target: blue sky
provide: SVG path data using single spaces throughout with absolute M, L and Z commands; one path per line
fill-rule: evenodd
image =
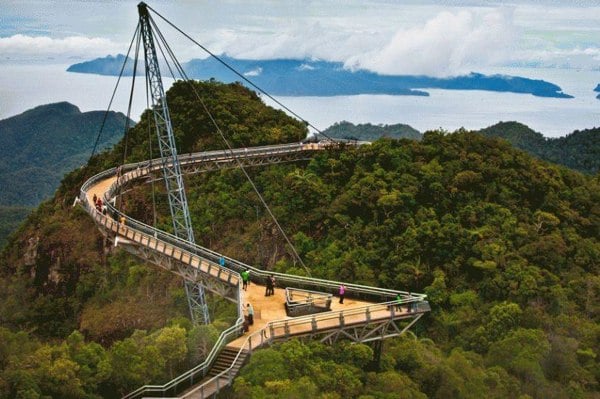
M 214 52 L 242 58 L 310 58 L 344 62 L 347 68 L 364 68 L 381 73 L 398 74 L 425 74 L 439 76 L 455 75 L 472 71 L 485 72 L 487 68 L 512 65 L 523 66 L 600 70 L 600 1 L 570 1 L 536 0 L 515 2 L 478 0 L 464 1 L 338 1 L 257 1 L 172 1 L 160 0 L 147 3 Z M 0 4 L 0 62 L 72 63 L 109 54 L 125 53 L 137 22 L 137 1 L 23 1 L 3 0 Z M 181 61 L 205 57 L 202 53 L 160 24 Z

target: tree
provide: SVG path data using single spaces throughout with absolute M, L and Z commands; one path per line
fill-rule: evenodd
M 504 338 L 490 346 L 488 357 L 489 364 L 503 367 L 516 376 L 524 380 L 525 382 L 534 386 L 541 386 L 545 381 L 545 376 L 542 367 L 542 362 L 549 353 L 550 349 L 550 345 L 543 331 L 532 329 L 525 329 L 521 328 L 511 332 Z
M 185 359 L 187 354 L 186 337 L 186 332 L 184 328 L 177 326 L 163 328 L 159 333 L 154 342 L 159 352 L 167 365 L 169 372 L 169 378 L 174 378 L 174 369 L 178 363 Z

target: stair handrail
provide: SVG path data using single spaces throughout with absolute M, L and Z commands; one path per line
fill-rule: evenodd
M 345 309 L 310 315 L 271 321 L 266 324 L 263 328 L 249 335 L 241 346 L 236 356 L 229 367 L 218 374 L 212 377 L 180 397 L 185 398 L 201 390 L 206 386 L 212 383 L 217 383 L 217 393 L 220 389 L 218 383 L 221 378 L 227 378 L 230 384 L 234 376 L 231 375 L 234 367 L 238 361 L 243 352 L 247 348 L 249 355 L 253 350 L 274 342 L 280 335 L 272 335 L 276 328 L 291 324 L 295 325 L 306 324 L 313 325 L 315 319 L 320 319 L 324 320 L 333 319 L 372 312 L 373 307 L 381 309 L 386 308 L 390 310 L 390 318 L 394 319 L 396 316 L 396 309 L 402 305 L 410 304 L 411 301 L 401 299 L 378 304 L 367 305 L 350 309 Z M 423 309 L 416 309 L 412 312 L 398 313 L 398 315 L 412 315 L 427 312 L 427 308 Z M 252 338 L 257 335 L 260 336 L 260 344 L 252 347 Z M 201 391 L 201 398 L 204 399 L 204 395 Z M 384 319 L 387 317 L 381 317 L 378 319 Z M 283 337 L 290 336 L 284 334 Z M 300 335 L 298 334 L 289 334 L 292 335 Z

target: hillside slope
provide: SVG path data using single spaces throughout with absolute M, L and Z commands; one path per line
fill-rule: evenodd
M 578 130 L 564 137 L 554 138 L 546 138 L 541 134 L 518 122 L 501 122 L 477 132 L 492 137 L 499 137 L 508 141 L 514 146 L 528 152 L 541 159 L 566 166 L 579 171 L 590 174 L 596 174 L 600 169 L 600 128 L 587 129 L 580 131 Z
M 86 163 L 93 147 L 105 113 L 98 111 L 81 113 L 78 107 L 66 102 L 38 106 L 21 114 L 0 121 L 0 198 L 0 206 L 4 208 L 0 215 L 0 249 L 4 245 L 6 238 L 24 218 L 26 214 L 23 207 L 33 207 L 51 196 L 58 186 L 65 173 Z M 103 133 L 98 143 L 98 151 L 116 144 L 123 135 L 126 117 L 120 113 L 110 112 L 107 117 Z M 20 209 L 6 207 L 22 207 Z
M 15 116 L 0 121 L 0 186 L 4 187 L 0 194 L 0 204 L 34 206 L 50 196 L 57 187 L 65 173 L 85 164 L 90 155 L 104 116 L 104 111 L 96 111 L 81 113 L 77 107 L 67 102 L 61 102 L 37 107 Z M 126 119 L 122 113 L 110 112 L 107 117 L 102 137 L 99 142 L 99 151 L 114 144 L 122 138 Z
M 428 293 L 433 312 L 414 326 L 415 335 L 386 341 L 378 369 L 372 364 L 373 350 L 365 345 L 307 345 L 294 341 L 255 353 L 237 380 L 232 395 L 237 398 L 393 398 L 397 397 L 432 398 L 595 398 L 599 386 L 600 292 L 600 189 L 596 179 L 536 159 L 500 140 L 471 133 L 426 132 L 421 141 L 384 139 L 359 148 L 321 152 L 311 161 L 247 170 L 311 270 L 312 276 Z M 176 280 L 105 245 L 87 214 L 69 206 L 85 178 L 121 162 L 124 142 L 66 176 L 55 197 L 34 212 L 0 257 L 0 347 L 6 361 L 0 361 L 0 397 L 47 395 L 68 398 L 101 396 L 114 398 L 144 383 L 159 383 L 202 359 L 201 348 L 210 347 L 213 326 L 193 330 L 180 315 L 186 314 L 183 290 Z M 185 178 L 197 242 L 264 269 L 302 273 L 292 260 L 284 241 L 239 170 L 224 170 Z M 303 124 L 263 105 L 257 95 L 240 86 L 211 82 L 197 84 L 222 129 L 236 147 L 299 140 L 307 133 Z M 185 84 L 175 84 L 167 93 L 180 153 L 222 147 L 216 132 Z M 152 222 L 152 196 L 149 185 L 129 190 L 123 198 L 127 212 L 143 221 Z M 149 113 L 145 113 L 129 137 L 128 161 L 147 158 Z M 157 194 L 158 225 L 168 229 L 168 210 L 162 189 Z M 228 320 L 220 309 L 214 310 L 221 321 Z M 208 301 L 217 309 L 220 303 L 212 296 Z
M 496 137 L 504 139 L 517 148 L 525 151 L 540 159 L 565 166 L 581 172 L 594 175 L 600 171 L 600 128 L 596 128 L 573 132 L 564 137 L 554 138 L 546 138 L 541 134 L 518 122 L 501 122 L 494 125 L 474 132 L 490 137 Z M 420 140 L 422 136 L 418 131 L 407 125 L 400 124 L 392 125 L 354 124 L 344 121 L 334 124 L 323 131 L 329 137 L 344 139 L 354 139 L 366 141 L 373 141 L 383 137 L 394 138 L 407 138 Z
M 334 124 L 323 131 L 326 136 L 341 139 L 348 139 L 364 141 L 374 141 L 380 138 L 390 138 L 397 139 L 404 138 L 420 140 L 422 135 L 419 131 L 406 124 L 383 125 L 361 124 L 355 125 L 347 121 L 343 121 Z

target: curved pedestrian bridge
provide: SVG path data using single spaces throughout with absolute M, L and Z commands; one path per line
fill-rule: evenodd
M 113 242 L 115 246 L 120 246 L 144 260 L 181 276 L 189 281 L 198 282 L 208 290 L 237 304 L 238 320 L 222 334 L 204 362 L 166 384 L 145 386 L 129 394 L 125 398 L 160 397 L 203 398 L 212 397 L 224 387 L 230 385 L 246 358 L 257 348 L 293 337 L 303 337 L 330 343 L 342 338 L 358 342 L 369 342 L 402 334 L 430 309 L 425 295 L 342 282 L 346 287 L 344 303 L 339 303 L 337 293 L 341 282 L 269 272 L 255 268 L 142 223 L 120 212 L 112 205 L 117 195 L 125 188 L 160 178 L 162 164 L 160 159 L 109 169 L 85 181 L 78 200 L 94 220 L 103 235 Z M 336 145 L 330 143 L 299 143 L 187 154 L 179 157 L 182 173 L 191 174 L 243 165 L 253 166 L 309 159 L 318 151 Z M 313 298 L 330 297 L 330 310 L 293 317 L 286 315 L 286 287 L 289 300 L 290 290 L 300 292 L 311 291 L 321 293 Z M 254 324 L 244 333 L 244 310 L 247 303 L 251 303 L 254 310 Z M 265 281 L 272 274 L 276 280 L 275 295 L 265 296 Z M 93 195 L 99 196 L 107 206 L 107 214 L 97 211 L 93 204 Z M 243 270 L 250 270 L 250 285 L 243 291 L 240 274 Z M 314 300 L 306 296 L 303 301 Z

